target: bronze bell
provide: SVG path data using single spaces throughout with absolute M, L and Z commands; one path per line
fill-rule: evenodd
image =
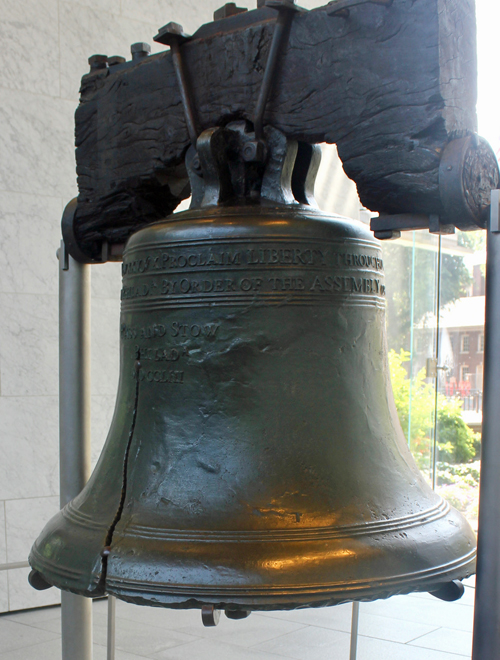
M 85 490 L 49 522 L 31 551 L 30 564 L 47 583 L 91 598 L 107 593 L 138 604 L 180 608 L 217 607 L 238 616 L 238 612 L 330 605 L 353 600 L 369 600 L 414 591 L 434 591 L 475 571 L 475 537 L 466 520 L 427 485 L 412 458 L 398 421 L 389 378 L 385 330 L 385 290 L 381 248 L 364 224 L 325 214 L 306 204 L 284 204 L 291 191 L 291 168 L 282 167 L 268 175 L 279 179 L 280 186 L 263 183 L 260 204 L 223 206 L 222 173 L 200 184 L 191 170 L 193 192 L 201 208 L 174 215 L 131 236 L 124 253 L 121 322 L 121 373 L 114 419 L 100 459 Z M 197 146 L 204 168 L 214 150 L 213 134 L 204 133 Z M 285 151 L 295 158 L 297 147 L 286 145 Z M 238 185 L 233 171 L 232 195 Z

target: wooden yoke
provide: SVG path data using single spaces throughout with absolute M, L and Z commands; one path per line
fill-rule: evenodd
M 356 182 L 363 205 L 385 214 L 434 214 L 447 219 L 440 189 L 440 158 L 448 142 L 476 132 L 476 68 L 475 9 L 473 0 L 395 0 L 389 5 L 338 0 L 326 6 L 294 15 L 287 46 L 283 49 L 264 120 L 289 138 L 308 143 L 336 143 L 346 174 Z M 190 142 L 170 50 L 124 64 L 115 58 L 97 64 L 82 80 L 80 105 L 76 113 L 76 151 L 79 194 L 74 223 L 77 242 L 85 253 L 98 260 L 103 241 L 118 247 L 137 229 L 170 214 L 190 193 L 184 158 Z M 182 47 L 182 56 L 200 131 L 240 119 L 253 120 L 276 20 L 277 12 L 267 6 L 250 12 L 240 13 L 203 26 Z

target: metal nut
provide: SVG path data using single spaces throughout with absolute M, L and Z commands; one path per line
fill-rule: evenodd
M 243 148 L 243 159 L 247 162 L 264 162 L 266 154 L 265 144 L 261 141 L 257 140 L 255 141 L 251 141 L 246 143 Z
M 201 171 L 202 167 L 201 168 L 201 163 L 198 155 L 196 155 L 193 159 L 191 163 L 191 167 L 194 171 L 199 172 Z
M 132 60 L 138 60 L 147 57 L 151 54 L 151 48 L 150 44 L 143 42 L 138 42 L 131 45 Z
M 108 66 L 110 67 L 116 65 L 121 64 L 126 62 L 126 58 L 119 56 L 113 56 L 108 58 Z
M 90 66 L 91 71 L 107 68 L 108 64 L 108 59 L 106 55 L 98 54 L 94 54 L 88 58 L 88 62 Z
M 230 17 L 238 14 L 243 13 L 249 11 L 245 8 L 236 7 L 236 3 L 231 2 L 224 5 L 224 6 L 215 11 L 213 16 L 215 21 Z

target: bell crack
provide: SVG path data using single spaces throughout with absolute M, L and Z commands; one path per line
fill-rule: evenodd
M 105 541 L 105 545 L 102 551 L 102 572 L 100 580 L 100 585 L 104 591 L 106 586 L 108 562 L 108 558 L 111 553 L 111 546 L 115 530 L 122 516 L 125 503 L 127 489 L 128 469 L 129 458 L 136 424 L 139 397 L 140 383 L 139 374 L 141 365 L 139 359 L 139 352 L 136 357 L 135 368 L 135 376 L 136 380 L 134 404 L 132 415 L 132 419 L 124 459 L 123 468 L 122 485 L 119 505 L 114 518 L 108 530 Z

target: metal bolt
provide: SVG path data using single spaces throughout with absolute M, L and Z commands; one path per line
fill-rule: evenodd
M 148 43 L 142 42 L 138 42 L 131 45 L 131 52 L 133 61 L 139 60 L 149 56 L 151 53 L 151 47 Z
M 196 154 L 191 163 L 191 168 L 196 171 L 198 172 L 201 171 L 201 163 L 198 154 Z
M 215 11 L 213 16 L 215 21 L 230 17 L 238 14 L 243 13 L 249 11 L 245 8 L 241 8 L 236 6 L 235 2 L 231 2 L 224 5 L 224 6 Z
M 108 58 L 108 66 L 110 67 L 115 65 L 122 64 L 126 62 L 126 58 L 119 56 L 113 56 Z
M 190 36 L 184 33 L 182 26 L 173 22 L 171 22 L 159 29 L 158 34 L 154 37 L 154 41 L 170 46 L 172 54 L 172 58 L 180 92 L 185 115 L 188 132 L 192 144 L 196 145 L 198 137 L 197 123 L 185 71 L 183 59 L 181 51 L 181 45 L 190 39 Z
M 111 547 L 109 546 L 105 546 L 102 551 L 101 553 L 102 557 L 108 557 L 111 553 Z
M 171 46 L 174 42 L 177 44 L 182 43 L 189 39 L 189 35 L 184 33 L 182 25 L 174 22 L 171 22 L 159 29 L 158 34 L 152 39 L 156 42 Z
M 90 66 L 90 71 L 94 71 L 102 69 L 106 69 L 108 66 L 108 59 L 106 55 L 99 54 L 95 54 L 88 58 L 88 62 Z
M 263 142 L 259 140 L 255 140 L 247 143 L 243 148 L 243 159 L 247 162 L 262 162 L 265 160 L 266 152 L 265 146 Z

